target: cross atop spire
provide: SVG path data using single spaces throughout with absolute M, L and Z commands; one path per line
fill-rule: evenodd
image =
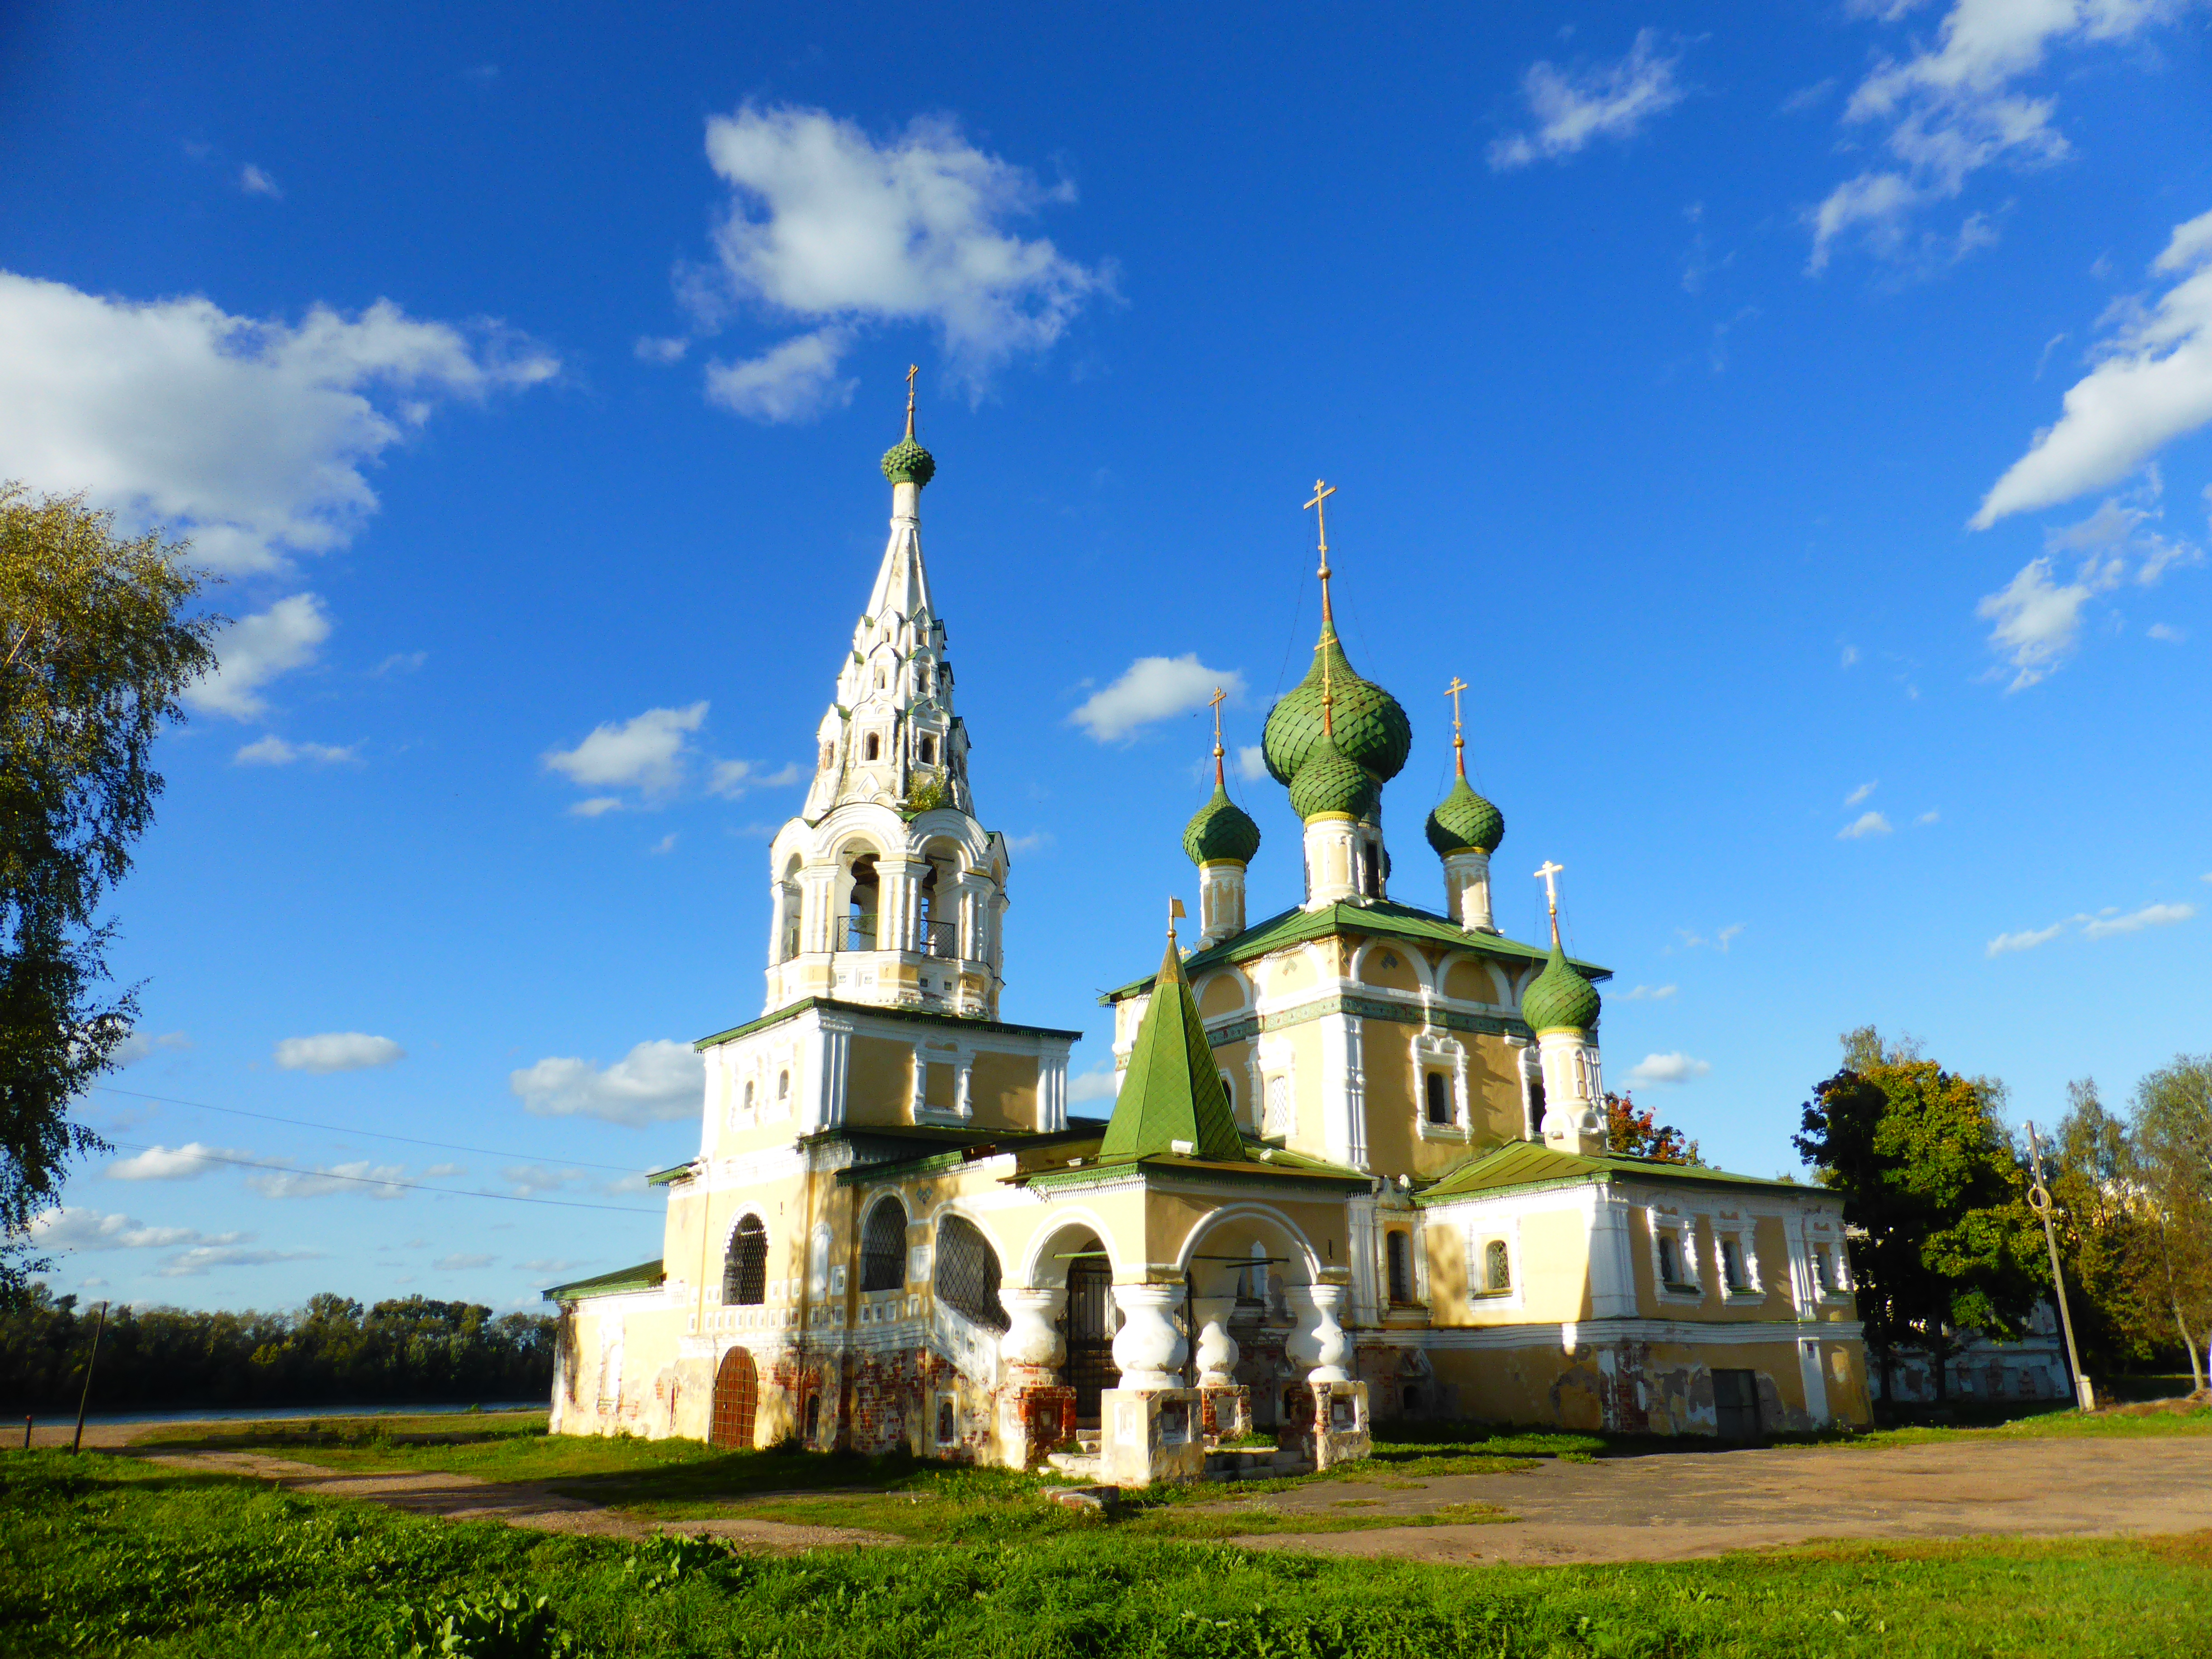
M 1545 882 L 1553 947 L 1557 949 L 1561 945 L 1558 919 L 1558 907 L 1555 877 L 1564 872 L 1564 866 L 1548 860 L 1534 875 Z
M 915 380 L 918 372 L 918 366 L 910 365 L 906 375 L 908 392 L 904 437 L 908 441 L 915 438 Z
M 1455 675 L 1445 690 L 1453 701 L 1454 746 L 1457 775 L 1462 781 L 1465 780 L 1464 746 L 1460 698 L 1462 692 L 1469 688 Z
M 1213 757 L 1215 761 L 1217 788 L 1225 787 L 1225 782 L 1223 762 L 1225 752 L 1222 741 L 1220 707 L 1226 698 L 1225 690 L 1218 684 L 1208 701 L 1212 706 L 1214 730 Z
M 1325 520 L 1325 501 L 1336 489 L 1316 478 L 1314 496 L 1304 507 L 1316 511 L 1319 553 L 1318 575 L 1322 593 L 1323 647 L 1334 634 L 1333 610 L 1329 584 L 1332 573 L 1328 560 Z M 1330 665 L 1324 653 L 1322 708 L 1324 732 L 1333 738 L 1333 689 L 1330 683 Z

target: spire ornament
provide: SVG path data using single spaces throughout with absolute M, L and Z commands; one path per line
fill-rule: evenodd
M 1564 866 L 1548 860 L 1534 875 L 1545 883 L 1553 951 L 1559 950 L 1561 945 L 1558 918 L 1558 908 L 1555 877 L 1564 872 Z
M 1325 522 L 1325 500 L 1335 491 L 1335 487 L 1326 486 L 1323 481 L 1316 478 L 1314 496 L 1304 506 L 1316 512 L 1319 552 L 1318 578 L 1321 584 L 1323 637 L 1325 642 L 1334 635 L 1333 614 Z M 1328 655 L 1324 650 L 1322 657 L 1322 719 L 1324 733 L 1333 738 L 1334 697 Z
M 1456 775 L 1462 781 L 1466 779 L 1462 714 L 1460 698 L 1462 692 L 1469 688 L 1455 675 L 1445 691 L 1452 698 L 1455 757 Z
M 915 380 L 919 367 L 910 366 L 906 377 L 908 387 L 904 436 L 884 454 L 880 464 L 884 476 L 895 485 L 910 483 L 919 488 L 926 486 L 934 476 L 935 465 L 933 455 L 916 440 Z
M 1522 996 L 1522 1018 L 1541 1036 L 1547 1030 L 1570 1030 L 1587 1035 L 1595 1031 L 1602 1006 L 1595 987 L 1565 957 L 1559 927 L 1556 878 L 1565 867 L 1549 860 L 1534 875 L 1545 882 L 1551 923 L 1552 945 L 1547 964 Z M 1547 1060 L 1547 1093 L 1553 1085 Z

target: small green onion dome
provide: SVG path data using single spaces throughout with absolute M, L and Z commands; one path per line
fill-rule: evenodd
M 1468 848 L 1492 854 L 1502 841 L 1504 827 L 1502 814 L 1493 804 L 1473 790 L 1463 777 L 1458 777 L 1449 794 L 1427 817 L 1425 832 L 1431 845 L 1442 858 Z
M 1223 785 L 1218 784 L 1211 798 L 1189 821 L 1183 834 L 1182 847 L 1194 863 L 1200 865 L 1218 860 L 1231 860 L 1249 864 L 1261 843 L 1261 831 L 1254 820 L 1229 798 Z
M 892 483 L 911 482 L 919 486 L 926 486 L 934 476 L 934 461 L 931 453 L 909 436 L 902 440 L 886 452 L 882 459 L 881 467 L 885 477 Z
M 1333 628 L 1326 626 L 1308 676 L 1275 703 L 1264 727 L 1262 750 L 1267 769 L 1278 783 L 1290 784 L 1322 744 L 1324 724 L 1324 678 L 1333 702 L 1329 720 L 1339 752 L 1372 775 L 1379 785 L 1395 776 L 1406 763 L 1412 739 L 1409 720 L 1401 705 L 1383 689 L 1358 677 L 1346 659 Z
M 1381 780 L 1362 765 L 1325 744 L 1320 751 L 1309 758 L 1289 784 L 1290 804 L 1301 820 L 1308 821 L 1332 812 L 1359 820 L 1375 809 L 1382 787 Z
M 1547 1030 L 1569 1029 L 1587 1034 L 1596 1028 L 1601 1007 L 1601 997 L 1593 986 L 1566 960 L 1559 946 L 1554 943 L 1547 965 L 1523 996 L 1522 1018 L 1539 1033 Z

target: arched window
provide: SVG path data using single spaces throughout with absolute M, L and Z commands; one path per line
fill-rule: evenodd
M 1486 1288 L 1492 1291 L 1506 1291 L 1512 1288 L 1508 1247 L 1504 1240 L 1491 1240 L 1485 1248 L 1485 1271 Z
M 903 1206 L 895 1198 L 886 1198 L 877 1204 L 868 1213 L 862 1233 L 860 1291 L 866 1292 L 897 1290 L 904 1285 L 907 1217 Z
M 933 764 L 936 759 L 935 740 L 933 736 L 924 735 L 919 739 L 920 760 L 926 764 Z
M 749 1114 L 754 1110 L 756 1084 L 749 1079 L 744 1085 L 743 1093 L 743 1109 Z
M 973 1223 L 957 1214 L 947 1214 L 939 1224 L 933 1271 L 933 1292 L 941 1301 L 972 1320 L 1003 1333 L 1012 1323 L 1000 1297 L 1001 1273 L 999 1260 L 988 1240 Z
M 1445 1076 L 1440 1072 L 1431 1071 L 1425 1075 L 1425 1083 L 1426 1121 L 1431 1125 L 1446 1125 L 1451 1121 Z
M 777 1099 L 780 1106 L 788 1102 L 790 1090 L 790 1073 L 786 1070 L 780 1073 L 777 1087 Z
M 1658 1239 L 1658 1250 L 1660 1273 L 1662 1281 L 1671 1285 L 1681 1284 L 1683 1278 L 1680 1252 L 1675 1238 L 1671 1232 L 1662 1232 Z
M 1386 1246 L 1389 1299 L 1393 1305 L 1411 1305 L 1416 1300 L 1411 1256 L 1409 1236 L 1405 1231 L 1391 1231 L 1386 1234 Z
M 874 762 L 879 758 L 880 750 L 880 741 L 878 734 L 870 732 L 864 739 L 864 757 L 866 761 Z
M 768 1240 L 763 1224 L 758 1217 L 749 1215 L 741 1219 L 726 1257 L 723 1285 L 723 1302 L 734 1305 L 760 1305 L 766 1300 Z

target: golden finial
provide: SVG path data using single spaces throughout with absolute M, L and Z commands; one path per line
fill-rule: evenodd
M 1222 741 L 1220 706 L 1225 700 L 1226 691 L 1218 684 L 1208 702 L 1212 705 L 1214 727 L 1214 741 L 1212 753 L 1216 766 L 1217 789 L 1226 788 L 1223 763 L 1225 751 Z
M 1176 921 L 1186 917 L 1187 913 L 1182 900 L 1178 897 L 1171 896 L 1169 904 L 1168 937 L 1171 944 L 1176 938 Z
M 1468 688 L 1456 675 L 1446 690 L 1454 704 L 1454 743 L 1456 774 L 1460 780 L 1465 781 L 1464 752 L 1464 739 L 1462 732 L 1461 694 Z
M 1555 877 L 1564 872 L 1564 866 L 1548 860 L 1534 875 L 1544 881 L 1547 890 L 1553 945 L 1555 950 L 1560 947 Z
M 1333 741 L 1333 692 L 1330 662 L 1325 648 L 1328 637 L 1334 634 L 1333 611 L 1329 584 L 1331 573 L 1328 560 L 1325 521 L 1325 501 L 1336 489 L 1316 478 L 1314 497 L 1304 506 L 1316 511 L 1319 551 L 1318 575 L 1322 591 L 1324 685 L 1322 703 L 1325 732 Z
M 905 377 L 908 386 L 906 413 L 905 438 L 912 441 L 915 436 L 915 382 L 919 366 L 911 365 Z

